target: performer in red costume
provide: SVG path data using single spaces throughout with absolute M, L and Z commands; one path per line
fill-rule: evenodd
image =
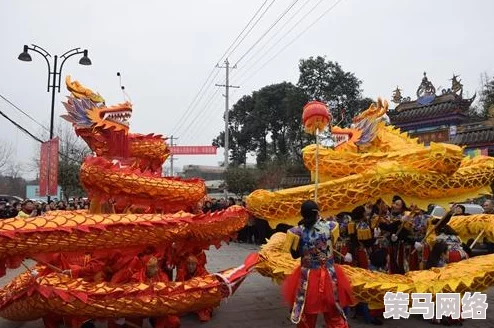
M 186 261 L 178 267 L 176 280 L 181 282 L 186 281 L 198 276 L 207 275 L 208 273 L 204 265 L 200 265 L 198 258 L 192 255 L 187 257 Z M 212 316 L 213 310 L 212 308 L 207 308 L 194 312 L 198 315 L 200 322 L 206 322 L 210 320 Z
M 49 265 L 46 272 L 40 273 L 43 275 L 55 271 L 57 271 L 75 278 L 80 278 L 90 282 L 100 282 L 104 280 L 104 271 L 106 258 L 104 254 L 82 253 L 59 253 L 51 255 L 40 255 L 35 259 L 40 263 Z M 53 314 L 43 317 L 43 321 L 46 328 L 58 328 L 61 322 L 66 325 L 70 323 L 70 327 L 77 328 L 81 327 L 84 323 L 88 322 L 92 318 L 72 317 L 63 317 Z
M 138 271 L 132 276 L 131 281 L 137 282 L 141 282 L 149 284 L 160 282 L 165 282 L 169 281 L 167 274 L 160 269 L 160 265 L 157 258 L 153 255 L 145 255 L 141 257 L 142 268 Z M 157 317 L 150 320 L 152 323 L 154 328 L 180 328 L 180 320 L 177 316 L 167 315 L 165 316 Z
M 301 258 L 301 264 L 285 281 L 283 285 L 284 298 L 292 305 L 291 321 L 301 328 L 315 328 L 318 313 L 323 313 L 327 327 L 338 328 L 349 328 L 343 308 L 356 303 L 353 297 L 351 286 L 343 271 L 339 267 L 334 265 L 333 250 L 333 240 L 337 239 L 337 223 L 333 221 L 324 221 L 319 216 L 317 203 L 309 200 L 302 203 L 301 214 L 303 218 L 298 225 L 287 232 L 287 238 L 285 244 L 285 249 L 290 251 L 294 258 Z

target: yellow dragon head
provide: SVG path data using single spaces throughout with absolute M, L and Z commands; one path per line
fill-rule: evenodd
M 370 145 L 375 138 L 376 137 L 379 124 L 384 121 L 386 122 L 388 119 L 386 114 L 389 106 L 387 101 L 380 98 L 378 98 L 377 103 L 370 104 L 369 108 L 361 113 L 353 119 L 353 123 L 350 128 L 342 128 L 335 126 L 331 128 L 331 132 L 335 139 L 335 149 L 339 151 L 348 151 L 357 152 L 358 150 Z
M 104 99 L 98 94 L 83 86 L 77 81 L 71 81 L 70 76 L 66 76 L 66 81 L 67 89 L 70 91 L 72 96 L 68 97 L 68 101 L 63 103 L 68 113 L 60 116 L 71 123 L 77 129 L 98 128 L 116 131 L 122 131 L 127 133 L 129 128 L 129 122 L 132 112 L 132 104 L 128 102 L 109 107 L 105 106 Z

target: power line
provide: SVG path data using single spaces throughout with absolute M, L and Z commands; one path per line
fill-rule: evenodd
M 9 121 L 19 129 L 26 134 L 35 140 L 41 143 L 43 143 L 44 142 L 29 131 L 13 120 L 0 110 L 0 115 L 7 119 Z
M 178 123 L 173 130 L 172 135 L 176 135 L 178 131 L 183 125 L 187 116 L 197 105 L 198 102 L 200 102 L 206 91 L 209 87 L 204 90 L 204 88 L 210 81 L 210 79 L 213 74 L 215 70 L 216 66 L 211 70 L 202 86 L 178 121 Z M 250 24 L 267 2 L 269 0 L 265 0 L 264 2 L 237 37 L 221 57 L 218 62 L 220 61 L 231 48 Z M 231 55 L 242 42 L 245 38 L 256 25 L 266 12 L 276 0 L 272 0 L 270 4 L 248 31 L 240 41 L 230 53 Z M 213 81 L 219 73 L 218 70 L 216 74 L 213 78 Z M 198 100 L 198 98 L 201 93 L 203 94 Z M 193 106 L 195 102 L 196 106 Z
M 274 3 L 277 0 L 272 0 L 270 3 L 261 14 L 236 46 L 231 51 L 228 56 L 230 56 L 238 47 L 245 39 L 266 13 Z M 242 31 L 232 44 L 232 46 L 249 25 L 252 21 L 257 15 L 264 6 L 266 4 L 267 0 L 266 0 L 256 12 L 255 14 L 244 28 Z M 293 4 L 288 8 L 268 30 L 257 42 L 254 46 L 266 35 L 269 30 L 273 28 L 279 21 L 298 0 L 295 0 Z M 191 127 L 197 119 L 199 115 L 194 117 L 193 121 L 192 121 L 183 133 L 185 133 L 189 131 Z M 205 107 L 207 107 L 211 103 L 212 99 L 217 92 L 215 92 L 209 99 Z M 178 130 L 176 127 L 173 134 Z M 180 123 L 184 122 L 182 119 Z M 218 72 L 215 77 L 218 75 L 219 71 Z M 248 50 L 250 51 L 253 47 Z M 225 54 L 229 51 L 227 50 Z M 225 57 L 223 55 L 221 58 Z
M 36 136 L 28 130 L 16 122 L 3 112 L 0 109 L 0 115 L 7 119 L 10 122 L 20 130 L 27 135 L 36 141 L 40 143 L 44 143 L 44 141 Z M 59 151 L 59 155 L 60 155 L 71 161 L 79 163 L 81 161 L 77 160 L 76 160 L 65 154 Z
M 251 69 L 258 63 L 273 49 L 287 36 L 309 15 L 325 0 L 320 0 L 306 13 L 280 38 L 265 51 L 248 69 L 243 71 L 244 72 L 240 75 L 239 79 L 245 76 L 249 71 Z M 297 13 L 309 2 L 307 1 L 299 10 Z M 282 30 L 281 28 L 278 32 Z M 251 58 L 255 57 L 255 55 L 252 57 Z M 295 15 L 291 17 L 293 18 Z
M 232 54 L 244 40 L 249 34 L 252 30 L 262 18 L 269 9 L 274 3 L 277 0 L 272 0 L 271 2 L 256 21 L 251 27 L 249 30 L 235 47 L 229 54 L 227 57 L 231 57 Z
M 240 61 L 261 41 L 277 24 L 293 7 L 299 0 L 294 0 L 292 3 L 277 19 L 261 36 L 242 56 L 238 59 L 234 66 L 237 66 Z
M 243 84 L 249 80 L 262 69 L 279 55 L 287 48 L 292 44 L 301 36 L 314 25 L 328 13 L 338 5 L 342 0 L 337 0 L 333 5 L 324 12 L 312 23 L 294 38 L 272 57 L 260 67 L 245 80 L 240 84 Z
M 176 133 L 183 124 L 185 118 L 192 108 L 196 108 L 192 106 L 201 93 L 204 88 L 209 81 L 214 72 L 216 67 L 213 67 L 213 68 L 210 72 L 207 78 L 194 98 L 180 118 L 172 133 L 172 135 L 176 135 Z M 213 81 L 219 73 L 219 70 L 213 78 Z M 205 95 L 203 94 L 200 99 Z
M 216 95 L 219 91 L 219 89 L 217 89 L 211 96 L 206 103 L 206 104 L 203 109 L 202 113 L 208 112 L 207 111 L 208 107 L 212 102 L 212 101 Z M 194 118 L 190 124 L 185 128 L 187 129 L 183 131 L 183 135 L 185 135 L 190 131 L 194 131 L 191 129 L 193 125 L 201 115 L 200 114 L 195 116 L 194 117 Z M 186 137 L 182 137 L 182 140 L 186 139 L 184 138 Z
M 282 52 L 292 44 L 313 26 L 321 19 L 338 5 L 342 0 L 338 0 L 325 11 L 313 22 L 303 30 L 293 39 L 265 63 L 259 68 L 255 71 L 246 79 L 238 84 L 243 84 L 249 80 L 269 63 L 282 53 Z M 293 27 L 278 40 L 277 45 L 283 39 L 306 17 L 323 1 L 320 0 L 316 5 L 312 7 L 310 11 L 303 16 Z M 213 100 L 214 94 L 213 95 L 209 100 Z M 192 123 L 187 127 L 190 128 Z M 195 120 L 199 117 L 195 117 Z
M 277 32 L 270 37 L 266 42 L 267 46 L 280 32 L 284 30 L 285 26 L 286 26 L 299 14 L 301 10 L 307 6 L 311 0 L 306 0 L 306 2 L 300 7 L 298 9 L 288 20 L 286 20 L 284 24 L 279 28 Z M 244 67 L 263 50 L 264 48 L 260 47 L 252 57 L 250 57 L 244 65 Z M 236 76 L 232 73 L 232 77 Z M 321 3 L 324 0 L 320 0 Z
M 212 101 L 208 106 L 213 111 L 215 115 L 210 115 L 205 119 L 201 120 L 199 124 L 196 124 L 196 127 L 191 131 L 203 131 L 206 126 L 211 124 L 211 120 L 208 118 L 211 118 L 215 116 L 219 108 L 221 108 L 220 103 L 222 100 L 221 98 L 217 98 L 216 101 Z M 189 133 L 185 138 L 187 138 L 183 140 L 192 141 L 193 134 Z
M 223 55 L 219 59 L 217 64 L 219 65 L 219 64 L 231 48 L 236 42 L 247 28 L 257 15 L 263 7 L 264 7 L 268 0 L 265 0 L 252 17 L 247 24 L 242 30 L 236 38 L 232 43 L 227 49 Z
M 0 98 L 1 98 L 9 104 L 14 108 L 26 116 L 38 125 L 45 130 L 49 132 L 49 129 L 47 128 L 31 116 L 25 112 L 12 102 L 4 96 L 5 95 L 0 94 Z

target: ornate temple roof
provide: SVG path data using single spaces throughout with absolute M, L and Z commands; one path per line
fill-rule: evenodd
M 401 95 L 401 90 L 397 87 L 393 94 L 392 101 L 397 104 L 396 109 L 389 114 L 391 121 L 395 124 L 402 125 L 399 123 L 410 123 L 410 124 L 455 116 L 458 118 L 467 118 L 469 107 L 474 100 L 475 96 L 469 99 L 464 99 L 462 95 L 463 91 L 463 85 L 457 80 L 458 76 L 453 76 L 452 81 L 452 87 L 449 89 L 443 89 L 440 95 L 436 95 L 436 90 L 434 86 L 428 79 L 425 72 L 424 77 L 416 92 L 417 99 L 412 101 L 410 97 L 404 98 Z
M 453 143 L 458 145 L 471 147 L 474 146 L 485 146 L 494 144 L 494 123 L 491 118 L 490 120 L 478 123 L 478 124 L 465 125 L 458 127 L 456 135 L 451 141 Z

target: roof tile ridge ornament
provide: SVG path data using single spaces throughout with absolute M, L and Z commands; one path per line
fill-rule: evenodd
M 423 73 L 424 76 L 421 83 L 418 88 L 416 94 L 417 94 L 417 98 L 420 98 L 426 96 L 435 96 L 436 92 L 436 90 L 434 86 L 428 79 L 426 75 L 426 72 Z
M 393 90 L 391 101 L 397 105 L 395 109 L 395 110 L 399 111 L 398 108 L 404 103 L 411 102 L 411 97 L 403 97 L 401 91 L 403 91 L 401 90 L 398 85 L 395 90 Z

